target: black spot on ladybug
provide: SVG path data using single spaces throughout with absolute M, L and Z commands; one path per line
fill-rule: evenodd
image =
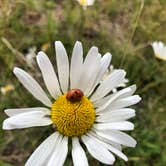
M 67 100 L 71 101 L 72 102 L 79 102 L 82 98 L 84 96 L 83 92 L 79 89 L 72 89 L 70 90 L 69 90 L 66 96 Z

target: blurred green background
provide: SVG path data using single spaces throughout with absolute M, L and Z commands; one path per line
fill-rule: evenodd
M 96 0 L 95 4 L 85 10 L 74 0 L 0 0 L 0 85 L 1 89 L 7 85 L 12 84 L 15 90 L 4 93 L 0 92 L 0 127 L 6 116 L 3 111 L 7 108 L 31 107 L 41 104 L 28 93 L 13 75 L 12 70 L 15 65 L 23 68 L 32 74 L 38 81 L 42 82 L 39 70 L 35 62 L 27 60 L 27 55 L 30 50 L 34 49 L 36 53 L 40 50 L 44 50 L 53 61 L 55 61 L 54 40 L 61 40 L 64 44 L 70 56 L 72 51 L 73 46 L 76 40 L 83 41 L 84 51 L 84 56 L 92 45 L 99 47 L 99 51 L 103 54 L 108 51 L 112 53 L 113 57 L 112 63 L 115 68 L 124 68 L 127 72 L 127 78 L 130 80 L 128 84 L 136 83 L 138 88 L 137 93 L 144 99 L 136 106 L 137 116 L 132 120 L 136 124 L 135 130 L 129 133 L 139 142 L 135 149 L 129 148 L 124 148 L 125 154 L 129 157 L 129 161 L 125 162 L 118 158 L 114 165 L 121 166 L 127 165 L 132 166 L 164 166 L 166 162 L 166 112 L 165 108 L 166 104 L 166 62 L 156 59 L 150 44 L 152 41 L 160 40 L 166 43 L 166 0 L 128 0 Z M 32 152 L 53 130 L 48 127 L 36 127 L 36 128 L 8 131 L 4 131 L 0 129 L 0 166 L 23 166 L 27 158 Z M 88 154 L 90 166 L 100 166 L 103 165 L 99 163 Z M 71 154 L 69 154 L 64 166 L 72 166 Z

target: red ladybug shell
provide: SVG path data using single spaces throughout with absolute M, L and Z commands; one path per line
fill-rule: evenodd
M 77 102 L 81 100 L 84 94 L 83 93 L 80 89 L 72 89 L 70 90 L 69 90 L 66 96 L 67 100 L 71 101 L 72 102 Z

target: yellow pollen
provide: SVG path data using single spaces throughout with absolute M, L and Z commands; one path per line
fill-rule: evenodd
M 84 96 L 82 98 L 79 102 L 72 102 L 66 99 L 66 94 L 61 96 L 53 103 L 51 111 L 51 118 L 54 124 L 56 125 L 57 129 L 61 134 L 72 137 L 73 136 L 80 136 L 86 133 L 92 126 L 95 120 L 95 112 L 93 104 L 91 103 L 89 99 Z

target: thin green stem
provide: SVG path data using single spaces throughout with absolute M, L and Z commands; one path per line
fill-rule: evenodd
M 80 27 L 81 32 L 82 34 L 84 29 L 86 18 L 85 13 L 85 9 L 81 8 L 80 13 L 81 14 Z
M 137 47 L 132 51 L 135 52 L 136 52 L 145 48 L 149 47 L 151 44 L 151 42 L 147 42 L 147 43 L 142 44 Z
M 139 10 L 137 12 L 136 16 L 133 30 L 130 37 L 129 38 L 126 45 L 125 45 L 124 49 L 123 53 L 124 52 L 120 66 L 121 68 L 123 66 L 127 53 L 128 45 L 131 44 L 133 39 L 136 32 L 136 30 L 138 26 L 140 18 L 144 8 L 144 0 L 141 0 L 141 2 Z
M 12 53 L 14 56 L 15 54 L 15 56 L 20 63 L 21 64 L 23 64 L 23 66 L 26 62 L 26 60 L 23 54 L 13 47 L 12 45 L 6 38 L 2 37 L 1 40 L 5 45 Z M 35 67 L 27 64 L 32 70 L 35 70 Z

